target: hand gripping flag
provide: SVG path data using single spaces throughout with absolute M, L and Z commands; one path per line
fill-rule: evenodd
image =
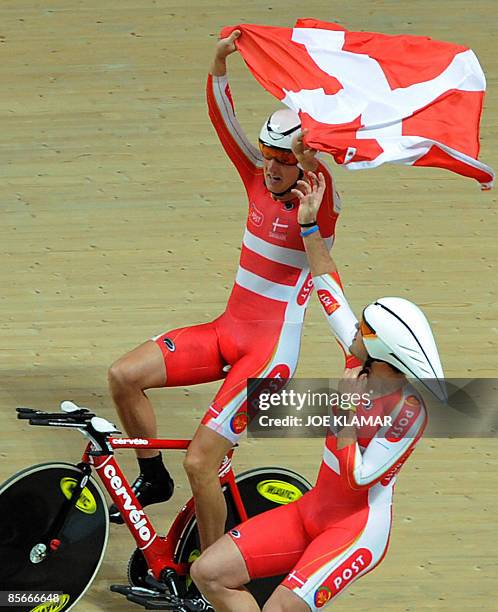
M 443 168 L 477 180 L 485 190 L 493 187 L 494 171 L 478 160 L 479 146 L 479 125 L 486 82 L 483 72 L 474 53 L 466 47 L 422 37 L 405 35 L 395 36 L 365 32 L 350 32 L 336 24 L 310 19 L 300 19 L 293 29 L 246 24 L 222 29 L 222 37 L 228 36 L 236 28 L 243 32 L 236 44 L 250 70 L 263 87 L 289 107 L 300 114 L 303 127 L 309 130 L 305 140 L 308 146 L 332 154 L 336 162 L 350 169 L 374 168 L 386 162 Z

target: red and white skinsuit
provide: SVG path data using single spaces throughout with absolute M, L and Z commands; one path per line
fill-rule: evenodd
M 207 84 L 207 99 L 210 117 L 225 150 L 240 174 L 248 196 L 248 214 L 236 279 L 224 314 L 209 323 L 172 330 L 153 338 L 164 353 L 167 373 L 167 386 L 188 385 L 225 379 L 202 422 L 234 443 L 247 425 L 246 382 L 247 378 L 290 378 L 295 371 L 299 353 L 303 320 L 308 300 L 313 286 L 297 219 L 298 200 L 284 202 L 273 200 L 264 183 L 263 160 L 260 152 L 249 143 L 236 119 L 227 78 L 209 76 Z M 339 210 L 339 201 L 328 169 L 320 162 L 320 170 L 326 177 L 326 193 L 317 218 L 322 234 L 331 246 Z
M 314 611 L 324 607 L 356 579 L 373 569 L 383 558 L 387 549 L 391 525 L 391 506 L 396 475 L 414 448 L 426 425 L 426 412 L 422 399 L 410 385 L 406 384 L 403 388 L 358 407 L 357 416 L 391 416 L 392 425 L 357 432 L 357 442 L 339 450 L 335 433 L 328 431 L 322 462 L 315 487 L 298 501 L 254 517 L 229 533 L 244 557 L 251 578 L 288 573 L 282 584 L 297 593 Z M 354 366 L 354 358 L 347 354 L 357 329 L 357 321 L 344 296 L 338 274 L 314 277 L 315 287 L 333 332 L 345 351 L 347 367 Z

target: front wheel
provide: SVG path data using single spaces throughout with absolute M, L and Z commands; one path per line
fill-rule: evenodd
M 305 478 L 289 469 L 274 467 L 267 467 L 250 470 L 237 476 L 236 480 L 247 514 L 251 517 L 296 500 L 313 487 Z M 175 557 L 175 562 L 181 563 L 192 562 L 200 555 L 200 548 L 196 520 L 194 516 L 185 529 L 179 540 Z M 285 576 L 277 576 L 250 581 L 247 586 L 261 608 Z M 228 531 L 241 522 L 229 490 L 226 487 L 224 492 L 228 510 L 228 516 L 225 531 Z M 184 594 L 188 593 L 191 588 L 195 589 L 190 576 L 185 576 L 183 586 Z
M 0 583 L 2 591 L 21 591 L 33 593 L 37 591 L 62 593 L 58 603 L 51 606 L 32 595 L 26 604 L 14 607 L 0 607 L 1 611 L 14 609 L 20 612 L 41 612 L 49 609 L 55 612 L 69 611 L 84 594 L 92 582 L 102 562 L 108 540 L 109 520 L 106 502 L 102 491 L 94 479 L 90 477 L 79 499 L 69 512 L 66 521 L 57 535 L 60 544 L 56 551 L 51 552 L 48 540 L 53 523 L 65 501 L 69 498 L 81 472 L 77 466 L 64 463 L 49 463 L 30 467 L 16 474 L 0 486 Z

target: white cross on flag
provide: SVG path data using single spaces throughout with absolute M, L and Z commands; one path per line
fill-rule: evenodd
M 310 19 L 300 19 L 293 29 L 245 24 L 222 29 L 222 38 L 237 28 L 243 32 L 236 44 L 250 70 L 262 86 L 289 107 L 300 113 L 303 128 L 310 130 L 305 140 L 308 146 L 332 154 L 336 162 L 350 169 L 374 168 L 385 162 L 394 162 L 408 165 L 444 168 L 479 181 L 483 190 L 492 188 L 494 171 L 478 160 L 479 146 L 479 125 L 486 82 L 483 72 L 473 51 L 463 46 L 410 35 L 392 36 L 368 32 L 350 32 L 336 24 Z

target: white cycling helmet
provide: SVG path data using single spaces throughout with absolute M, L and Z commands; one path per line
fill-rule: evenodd
M 366 307 L 363 313 L 363 321 L 367 325 L 361 329 L 365 347 L 370 357 L 387 362 L 400 370 L 409 377 L 416 377 L 437 397 L 443 402 L 447 401 L 447 394 L 442 366 L 439 355 L 429 323 L 420 308 L 406 299 L 394 297 L 385 297 L 377 300 Z
M 292 139 L 297 131 L 301 128 L 301 122 L 298 114 L 290 109 L 280 109 L 271 114 L 262 126 L 259 138 L 260 142 L 267 146 L 280 149 L 291 150 Z

